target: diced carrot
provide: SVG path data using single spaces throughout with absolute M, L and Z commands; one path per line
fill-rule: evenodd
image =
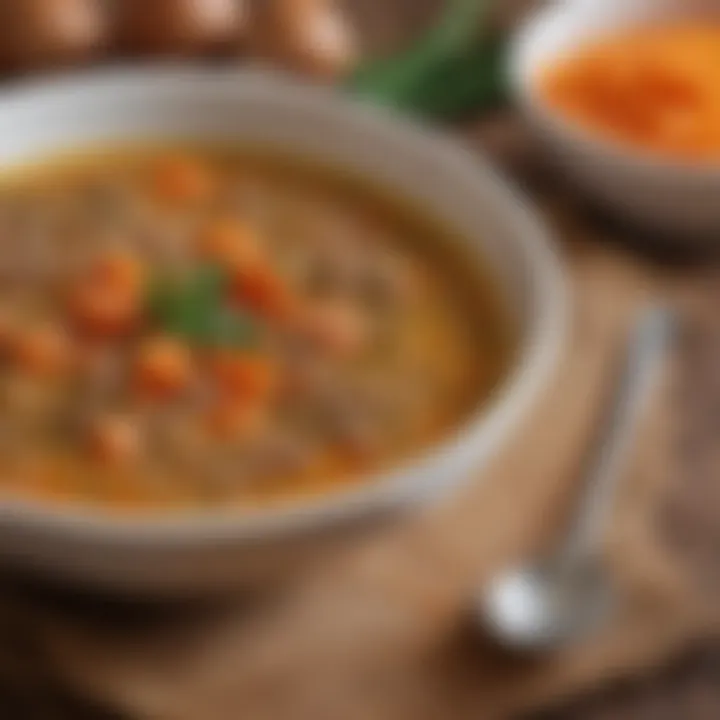
M 248 226 L 233 218 L 217 219 L 204 229 L 199 235 L 197 241 L 197 248 L 200 255 L 205 259 L 217 262 L 223 266 L 236 271 L 256 267 L 262 262 L 262 255 L 255 232 Z
M 250 405 L 229 401 L 224 401 L 211 408 L 206 417 L 206 428 L 213 437 L 225 440 L 235 440 L 252 437 L 262 430 L 264 426 L 265 416 L 261 409 L 256 405 Z
M 135 365 L 135 385 L 142 394 L 155 398 L 168 398 L 178 395 L 188 387 L 192 379 L 193 369 L 193 361 L 191 352 L 187 346 L 172 338 L 162 337 L 156 337 L 147 341 L 140 347 Z
M 287 285 L 273 272 L 268 268 L 260 266 L 248 270 L 241 269 L 234 273 L 231 279 L 231 293 L 234 300 L 241 305 L 248 306 L 262 316 L 274 321 L 285 322 L 292 320 L 296 315 L 299 309 L 297 303 Z
M 143 289 L 145 282 L 145 272 L 142 263 L 132 254 L 119 251 L 115 251 L 99 257 L 86 276 L 80 279 L 71 292 L 70 304 L 72 317 L 78 326 L 86 333 L 105 336 L 127 333 L 136 326 L 142 313 Z
M 278 376 L 276 366 L 267 357 L 234 351 L 220 350 L 213 355 L 210 368 L 213 377 L 221 389 L 229 396 L 236 399 L 265 400 L 278 388 Z
M 141 435 L 136 423 L 130 418 L 120 416 L 108 415 L 95 419 L 90 429 L 90 451 L 95 458 L 105 464 L 114 466 L 128 463 L 134 460 L 139 456 L 141 447 Z
M 367 319 L 360 309 L 348 303 L 332 302 L 325 302 L 308 309 L 301 324 L 302 332 L 321 347 L 331 353 L 343 356 L 349 356 L 357 354 L 367 345 L 369 333 L 368 323 Z
M 81 280 L 70 292 L 70 312 L 74 322 L 83 332 L 95 336 L 111 336 L 125 334 L 137 327 L 142 316 L 143 303 L 141 294 L 127 289 L 122 289 L 106 282 L 91 278 Z
M 94 281 L 109 285 L 119 291 L 139 294 L 145 285 L 146 271 L 140 259 L 131 253 L 122 251 L 113 251 L 100 257 L 93 266 L 91 275 Z
M 51 324 L 47 324 L 17 331 L 10 342 L 12 357 L 21 371 L 40 376 L 56 376 L 68 369 L 71 364 L 72 350 L 70 339 L 62 328 Z
M 174 156 L 163 160 L 154 169 L 152 180 L 154 192 L 157 198 L 162 201 L 177 204 L 201 202 L 209 197 L 213 190 L 215 185 L 214 179 L 208 167 L 201 162 L 193 158 L 184 156 Z

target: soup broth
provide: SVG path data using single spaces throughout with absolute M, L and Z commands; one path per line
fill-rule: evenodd
M 68 157 L 8 175 L 0 188 L 0 493 L 128 510 L 212 506 L 230 503 L 250 509 L 348 487 L 438 441 L 489 396 L 507 365 L 512 333 L 491 285 L 453 254 L 442 229 L 419 213 L 356 180 L 297 161 L 239 151 L 140 147 Z

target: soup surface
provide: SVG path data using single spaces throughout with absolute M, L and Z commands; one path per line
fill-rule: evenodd
M 442 232 L 427 219 L 348 178 L 291 161 L 239 152 L 168 148 L 132 148 L 63 159 L 6 176 L 0 188 L 0 493 L 128 509 L 210 506 L 230 502 L 250 508 L 344 487 L 440 438 L 492 390 L 507 363 L 508 330 L 490 287 L 471 276 L 443 247 Z

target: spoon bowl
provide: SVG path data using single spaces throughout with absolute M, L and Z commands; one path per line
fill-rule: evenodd
M 512 570 L 492 583 L 482 598 L 478 609 L 484 624 L 494 637 L 502 638 L 504 644 L 526 651 L 553 649 L 585 636 L 601 627 L 603 619 L 608 616 L 614 604 L 614 592 L 607 573 L 600 563 L 583 563 L 564 568 L 558 568 L 551 562 L 536 566 Z

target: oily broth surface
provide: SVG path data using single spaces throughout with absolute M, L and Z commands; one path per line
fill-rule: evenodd
M 361 478 L 407 458 L 441 439 L 491 394 L 508 365 L 513 346 L 512 329 L 491 282 L 467 271 L 462 258 L 447 250 L 453 243 L 445 231 L 418 211 L 352 177 L 271 153 L 194 148 L 192 152 L 212 165 L 227 186 L 242 195 L 242 214 L 268 239 L 281 270 L 291 277 L 303 260 L 303 247 L 319 232 L 362 239 L 344 254 L 381 248 L 399 262 L 416 290 L 413 302 L 387 321 L 391 350 L 385 355 L 379 346 L 359 361 L 343 365 L 342 372 L 357 380 L 378 380 L 378 387 L 394 388 L 402 398 L 397 401 L 395 425 L 386 429 L 378 419 L 372 452 L 365 456 L 349 455 L 320 440 L 310 461 L 297 468 L 235 478 L 232 469 L 218 482 L 210 479 L 210 467 L 223 452 L 198 453 L 192 462 L 162 462 L 142 458 L 128 467 L 106 467 L 87 457 L 82 448 L 44 425 L 40 430 L 28 425 L 18 443 L 17 431 L 0 451 L 0 493 L 55 501 L 99 505 L 106 509 L 128 511 L 209 507 L 227 503 L 254 509 L 351 487 Z M 85 193 L 88 187 L 119 176 L 135 188 L 143 185 L 148 166 L 177 148 L 138 147 L 71 155 L 5 175 L 0 186 L 0 207 L 25 197 L 38 208 L 60 206 Z M 32 280 L 21 292 L 0 282 L 0 305 L 15 307 L 19 302 L 30 317 L 56 315 L 57 294 L 49 293 L 41 280 Z M 105 219 L 102 239 L 94 229 L 81 243 L 123 242 L 122 235 L 134 232 L 118 219 L 118 229 Z M 242 448 L 234 448 L 234 461 L 242 463 Z M 3 407 L 7 422 L 13 423 L 12 412 Z M 12 240 L 0 236 L 0 245 Z

